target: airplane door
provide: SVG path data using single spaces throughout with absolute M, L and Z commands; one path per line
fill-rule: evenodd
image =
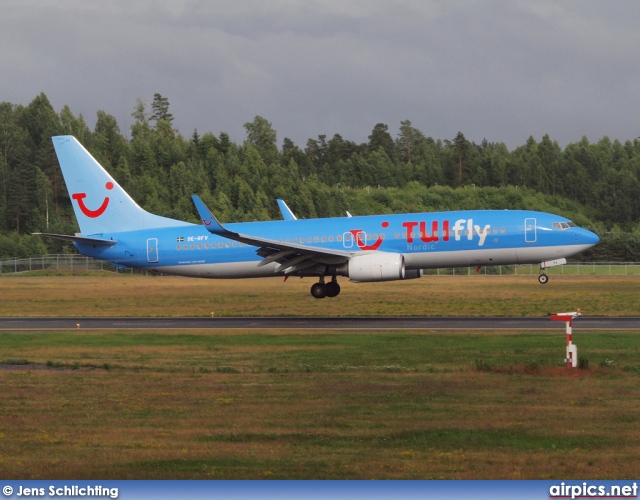
M 346 248 L 352 248 L 353 246 L 353 241 L 352 234 L 349 232 L 345 232 L 343 235 L 343 247 Z
M 147 238 L 147 257 L 149 263 L 158 263 L 158 242 L 157 238 Z
M 525 218 L 525 243 L 534 243 L 537 241 L 536 224 L 536 218 Z

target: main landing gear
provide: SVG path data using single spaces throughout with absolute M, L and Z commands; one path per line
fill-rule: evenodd
M 326 283 L 324 281 L 324 277 L 321 277 L 319 282 L 312 285 L 310 290 L 313 297 L 319 299 L 326 297 L 336 297 L 340 292 L 340 286 L 337 281 L 335 275 L 330 282 Z

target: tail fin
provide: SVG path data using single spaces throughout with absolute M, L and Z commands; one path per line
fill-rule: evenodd
M 84 236 L 151 228 L 185 226 L 189 223 L 154 215 L 142 209 L 77 140 L 72 136 L 54 136 L 52 140 L 81 232 Z

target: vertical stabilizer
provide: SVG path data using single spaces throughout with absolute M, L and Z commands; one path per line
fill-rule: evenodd
M 189 223 L 158 216 L 143 210 L 77 140 L 74 136 L 54 136 L 52 140 L 71 200 L 81 233 L 86 236 L 151 228 L 191 225 Z

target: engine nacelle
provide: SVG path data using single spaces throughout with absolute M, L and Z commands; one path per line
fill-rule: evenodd
M 350 280 L 356 282 L 374 282 L 400 280 L 405 279 L 405 272 L 404 259 L 402 255 L 397 253 L 383 252 L 374 252 L 372 253 L 352 258 L 345 267 Z

